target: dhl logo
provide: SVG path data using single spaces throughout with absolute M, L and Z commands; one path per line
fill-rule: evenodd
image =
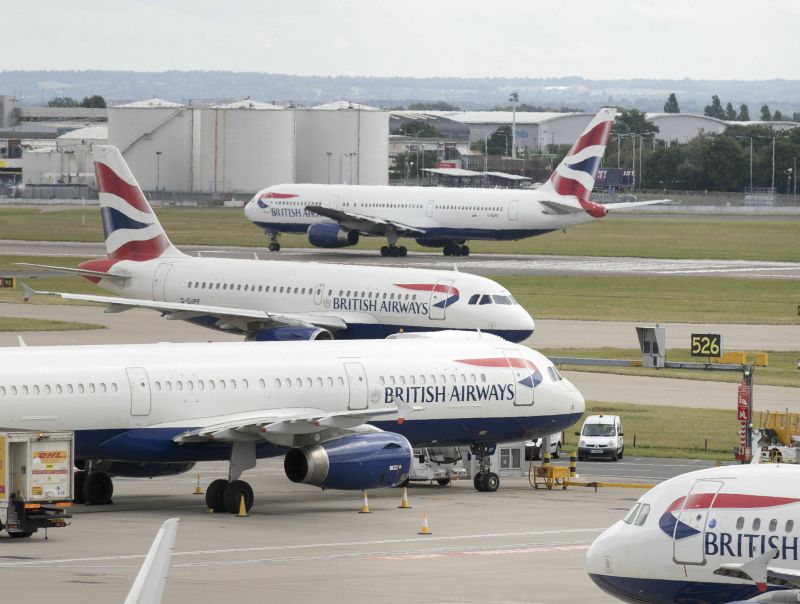
M 60 450 L 58 451 L 39 451 L 34 453 L 34 457 L 38 457 L 41 461 L 45 463 L 60 462 L 66 461 L 68 456 L 67 451 Z

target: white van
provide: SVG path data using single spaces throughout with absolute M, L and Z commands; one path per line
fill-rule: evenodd
M 543 438 L 538 438 L 525 442 L 526 451 L 525 456 L 526 461 L 542 459 L 542 450 Z M 550 453 L 553 459 L 557 459 L 560 457 L 562 445 L 562 433 L 561 432 L 550 435 Z
M 580 437 L 577 456 L 579 460 L 609 457 L 613 462 L 623 458 L 624 450 L 624 443 L 620 417 L 615 415 L 604 415 L 600 414 L 587 417 L 580 432 L 574 434 Z

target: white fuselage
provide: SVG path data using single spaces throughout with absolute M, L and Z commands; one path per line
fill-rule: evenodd
M 258 192 L 245 207 L 245 217 L 267 231 L 305 233 L 310 225 L 333 220 L 307 210 L 306 206 L 321 206 L 329 209 L 405 225 L 422 231 L 420 238 L 428 240 L 515 240 L 566 228 L 573 225 L 591 221 L 592 217 L 582 210 L 576 197 L 532 190 L 469 188 L 294 184 L 273 185 Z M 575 208 L 575 212 L 557 213 L 541 201 L 555 201 Z
M 175 444 L 171 439 L 184 431 L 222 421 L 240 421 L 273 410 L 319 410 L 332 413 L 352 410 L 414 407 L 399 425 L 396 414 L 383 416 L 372 424 L 404 435 L 414 444 L 466 444 L 477 441 L 521 440 L 568 427 L 580 417 L 585 404 L 578 390 L 553 370 L 552 363 L 539 353 L 490 335 L 439 334 L 375 341 L 262 342 L 6 348 L 0 350 L 0 429 L 75 430 L 77 457 L 84 458 L 166 462 L 229 458 L 228 447 L 212 444 Z M 275 447 L 265 447 L 258 456 L 279 455 Z
M 794 465 L 764 464 L 720 467 L 685 474 L 669 480 L 652 489 L 639 499 L 634 510 L 607 530 L 596 540 L 587 553 L 587 569 L 591 577 L 602 589 L 624 600 L 662 604 L 687 601 L 717 604 L 748 599 L 760 593 L 753 581 L 713 574 L 722 564 L 747 563 L 771 549 L 776 549 L 779 553 L 769 566 L 800 570 L 800 467 Z
M 334 334 L 337 338 L 381 338 L 401 330 L 416 331 L 451 329 L 489 331 L 512 341 L 522 341 L 533 333 L 534 321 L 525 309 L 514 300 L 506 289 L 490 279 L 466 273 L 400 268 L 241 259 L 199 258 L 181 256 L 142 261 L 121 260 L 114 265 L 113 272 L 133 277 L 123 282 L 103 278 L 99 285 L 124 297 L 198 305 L 248 309 L 274 313 L 290 313 L 313 317 L 332 317 L 342 319 L 348 327 Z M 218 326 L 210 316 L 206 322 L 202 318 L 194 320 L 210 327 Z

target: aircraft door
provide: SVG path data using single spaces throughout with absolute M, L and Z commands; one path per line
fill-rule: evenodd
M 534 378 L 533 374 L 536 370 L 529 361 L 521 357 L 517 351 L 513 350 L 505 350 L 504 353 L 508 361 L 514 380 L 514 404 L 517 406 L 531 406 L 534 402 Z
M 167 276 L 173 265 L 170 263 L 162 263 L 157 268 L 154 274 L 152 288 L 152 293 L 154 301 L 166 301 L 165 289 Z
M 323 304 L 322 303 L 324 288 L 324 284 L 318 284 L 314 291 L 314 304 L 317 305 Z
M 369 400 L 367 376 L 361 362 L 344 362 L 344 367 L 347 375 L 349 388 L 349 396 L 348 409 L 352 410 L 367 409 Z
M 429 319 L 434 320 L 444 320 L 446 317 L 446 309 L 448 305 L 453 303 L 451 293 L 453 284 L 453 280 L 439 280 L 435 285 L 431 292 L 429 304 Z
M 427 201 L 426 210 L 426 216 L 428 217 L 433 217 L 434 202 L 433 200 L 429 200 Z
M 673 531 L 673 559 L 675 563 L 680 564 L 701 565 L 705 564 L 705 539 L 704 535 L 710 513 L 719 492 L 724 485 L 724 481 L 700 479 L 695 482 L 677 510 L 667 511 L 667 517 L 672 516 L 675 520 Z
M 508 208 L 508 219 L 511 221 L 516 221 L 518 218 L 519 200 L 510 200 Z
M 148 375 L 145 369 L 140 367 L 134 367 L 130 368 L 126 368 L 126 372 L 130 386 L 131 398 L 130 412 L 131 416 L 146 416 L 150 414 L 151 408 L 151 393 Z

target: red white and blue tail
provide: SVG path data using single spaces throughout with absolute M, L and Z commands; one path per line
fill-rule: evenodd
M 548 180 L 539 190 L 543 192 L 551 191 L 563 196 L 575 196 L 585 212 L 594 217 L 602 217 L 607 211 L 604 206 L 589 201 L 589 196 L 594 186 L 595 176 L 603 156 L 616 113 L 615 108 L 603 108 L 597 113 Z
M 100 200 L 101 211 L 107 256 L 114 261 L 125 260 L 143 261 L 161 257 L 175 257 L 184 255 L 172 245 L 128 166 L 119 150 L 115 146 L 98 145 L 93 148 L 95 170 Z

